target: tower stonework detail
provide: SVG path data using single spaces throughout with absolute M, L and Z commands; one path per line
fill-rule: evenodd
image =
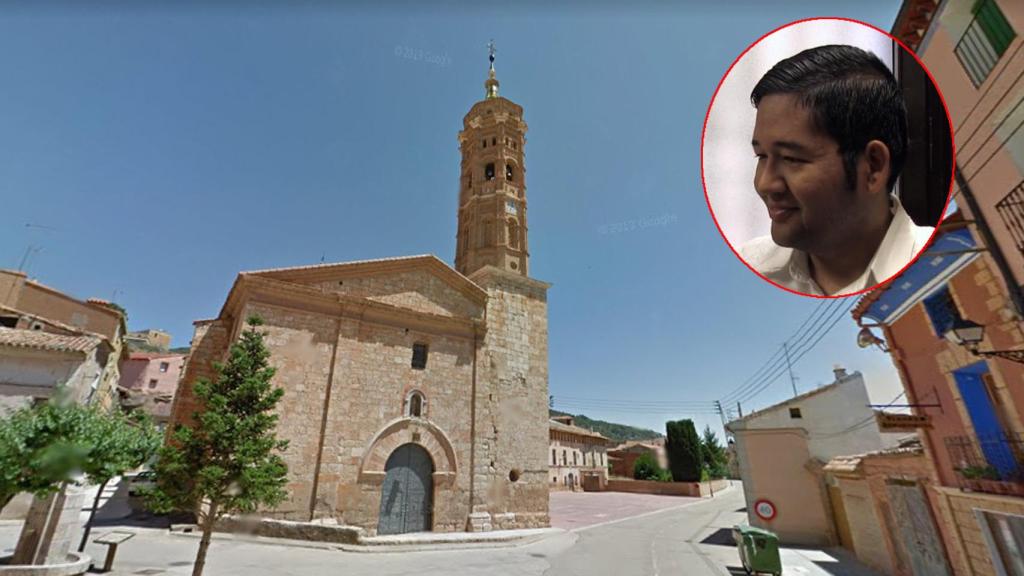
M 497 94 L 498 82 L 495 76 L 492 59 L 484 100 L 476 103 L 463 119 L 463 129 L 458 136 L 462 158 L 459 188 L 458 227 L 455 264 L 458 271 L 467 276 L 487 265 L 528 276 L 528 237 L 524 153 L 526 126 L 522 107 Z

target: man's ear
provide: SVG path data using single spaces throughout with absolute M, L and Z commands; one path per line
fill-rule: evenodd
M 869 194 L 886 194 L 890 191 L 888 184 L 891 171 L 890 162 L 890 152 L 886 144 L 878 140 L 872 140 L 866 145 L 862 160 L 862 165 L 866 171 L 866 188 Z

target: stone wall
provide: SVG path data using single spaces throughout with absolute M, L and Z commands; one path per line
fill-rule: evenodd
M 291 442 L 285 457 L 289 467 L 289 499 L 270 513 L 275 517 L 299 520 L 327 516 L 375 533 L 379 515 L 382 478 L 361 475 L 366 454 L 389 425 L 406 417 L 406 399 L 414 389 L 425 397 L 423 420 L 442 432 L 434 448 L 424 434 L 409 432 L 405 440 L 423 445 L 433 454 L 445 450 L 439 446 L 450 444 L 455 463 L 470 459 L 470 394 L 474 343 L 469 339 L 420 333 L 396 327 L 250 302 L 245 313 L 259 313 L 268 322 L 264 327 L 273 365 L 279 369 L 274 382 L 286 391 L 280 406 L 279 436 Z M 456 464 L 453 479 L 434 489 L 434 530 L 439 531 L 462 530 L 468 513 L 468 470 L 461 475 Z M 412 344 L 427 343 L 429 352 L 425 370 L 411 368 Z M 328 396 L 328 379 L 332 378 L 325 424 L 324 404 Z M 374 471 L 384 471 L 384 462 L 374 463 Z M 320 463 L 312 502 L 318 458 Z M 435 459 L 435 471 L 442 464 Z
M 213 379 L 216 375 L 212 363 L 224 360 L 228 349 L 231 327 L 226 320 L 208 320 L 195 323 L 195 329 L 191 344 L 190 354 L 186 363 L 182 380 L 173 402 L 171 414 L 171 425 L 167 429 L 169 435 L 177 423 L 188 424 L 192 422 L 192 416 L 200 407 L 194 392 L 194 384 L 200 378 Z
M 992 562 L 983 529 L 974 510 L 982 510 L 1020 516 L 1024 516 L 1024 499 L 1000 495 L 966 492 L 939 486 L 935 491 L 936 495 L 945 505 L 945 520 L 948 532 L 959 541 L 965 556 L 964 565 L 958 566 L 956 573 L 971 574 L 975 576 L 995 576 L 998 572 Z
M 485 267 L 470 278 L 488 292 L 487 327 L 478 377 L 476 426 L 477 438 L 474 472 L 475 477 L 474 512 L 489 512 L 494 529 L 545 527 L 549 525 L 548 506 L 549 475 L 548 462 L 549 433 L 548 414 L 548 348 L 546 284 L 491 267 Z
M 666 482 L 635 480 L 609 479 L 605 491 L 635 493 L 698 497 L 710 496 L 712 487 L 716 493 L 728 487 L 728 481 L 723 479 L 717 480 L 710 483 L 706 482 Z
M 333 292 L 367 299 L 409 309 L 452 317 L 476 317 L 481 315 L 482 307 L 469 300 L 461 293 L 436 276 L 422 270 L 409 271 L 360 277 L 346 277 L 340 280 L 332 280 L 318 283 L 317 287 L 327 292 Z
M 870 487 L 865 479 L 839 478 L 838 483 L 840 488 L 842 501 L 853 541 L 852 546 L 857 558 L 872 568 L 884 574 L 894 574 L 888 545 L 881 520 L 877 517 Z

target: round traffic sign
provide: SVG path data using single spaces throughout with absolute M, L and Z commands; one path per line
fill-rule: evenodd
M 770 501 L 766 499 L 760 499 L 754 503 L 754 510 L 758 517 L 764 520 L 771 520 L 776 516 L 777 512 L 775 505 Z

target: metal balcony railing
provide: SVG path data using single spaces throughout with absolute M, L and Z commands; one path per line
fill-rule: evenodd
M 1018 251 L 1024 254 L 1024 182 L 1020 183 L 1003 198 L 997 202 L 995 206 L 998 214 L 1012 237 Z
M 957 436 L 945 438 L 945 446 L 958 478 L 961 488 L 979 492 L 1020 495 L 1024 494 L 1024 469 L 1019 462 L 1024 462 L 1024 442 L 1018 434 L 994 437 L 983 437 Z

